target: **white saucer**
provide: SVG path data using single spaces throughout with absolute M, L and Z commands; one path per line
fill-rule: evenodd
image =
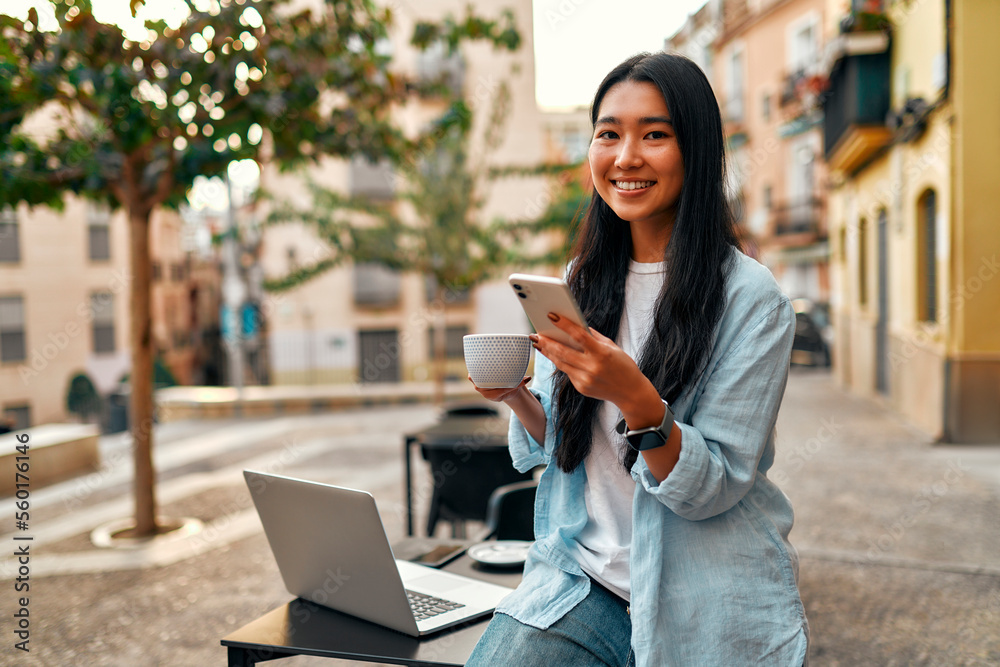
M 529 548 L 534 543 L 529 541 L 501 540 L 499 541 L 489 541 L 474 545 L 468 549 L 467 554 L 476 561 L 484 564 L 498 566 L 511 566 L 525 563 Z

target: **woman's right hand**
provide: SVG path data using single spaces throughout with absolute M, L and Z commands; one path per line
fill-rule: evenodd
M 526 384 L 532 379 L 531 376 L 525 376 L 522 380 L 516 387 L 510 388 L 499 388 L 491 389 L 477 387 L 470 376 L 468 376 L 469 381 L 472 382 L 478 393 L 488 400 L 495 402 L 505 402 L 515 397 L 522 389 L 526 389 Z

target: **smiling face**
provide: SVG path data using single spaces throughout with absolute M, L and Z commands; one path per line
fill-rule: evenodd
M 598 111 L 594 136 L 588 153 L 594 183 L 599 195 L 620 218 L 631 223 L 635 234 L 638 226 L 669 232 L 672 227 L 684 178 L 683 160 L 665 101 L 659 89 L 650 82 L 622 81 L 611 87 L 604 96 Z

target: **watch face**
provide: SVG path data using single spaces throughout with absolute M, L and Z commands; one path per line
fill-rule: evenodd
M 639 451 L 643 451 L 661 446 L 665 444 L 666 440 L 659 431 L 658 429 L 652 429 L 643 433 L 632 436 L 628 438 L 629 444 L 635 449 Z

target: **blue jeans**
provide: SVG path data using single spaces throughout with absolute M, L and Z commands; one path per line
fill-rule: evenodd
M 503 613 L 496 613 L 472 653 L 465 667 L 501 667 L 507 665 L 522 667 L 555 667 L 559 665 L 571 665 L 578 667 L 605 665 L 609 667 L 634 667 L 635 662 L 631 647 L 631 623 L 625 601 L 593 583 L 589 594 L 565 616 L 544 631 L 527 625 Z

